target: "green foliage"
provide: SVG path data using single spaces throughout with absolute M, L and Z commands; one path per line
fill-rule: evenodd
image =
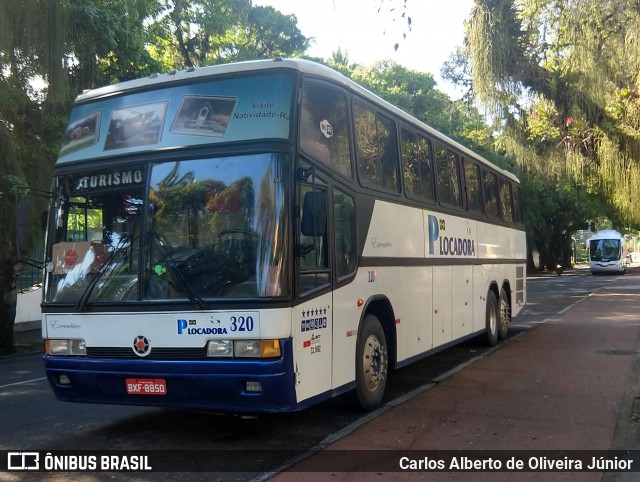
M 342 73 L 396 106 L 434 128 L 471 148 L 484 152 L 492 151 L 493 140 L 491 132 L 478 110 L 465 101 L 454 102 L 445 94 L 437 89 L 432 75 L 408 69 L 390 60 L 378 62 L 370 66 L 350 65 L 341 51 L 334 53 L 333 58 L 324 63 Z
M 606 212 L 627 225 L 640 225 L 640 204 L 635 201 L 640 185 L 640 105 L 638 94 L 640 83 L 640 51 L 637 47 L 640 36 L 640 13 L 637 0 L 606 1 L 600 0 L 569 1 L 543 0 L 476 0 L 472 12 L 464 51 L 472 79 L 471 89 L 476 98 L 497 117 L 501 127 L 501 148 L 514 162 L 532 201 L 527 208 L 530 213 L 541 212 L 529 219 L 530 230 L 543 230 L 545 222 L 555 231 L 556 238 L 567 234 L 584 220 L 593 219 Z M 463 70 L 464 62 L 451 62 L 450 77 Z
M 272 7 L 253 6 L 249 0 L 213 0 L 173 1 L 163 0 L 161 12 L 148 27 L 152 40 L 149 51 L 154 59 L 162 64 L 165 69 L 199 66 L 261 58 L 287 57 L 300 55 L 308 48 L 309 40 L 298 30 L 296 17 L 292 15 L 283 15 Z
M 607 1 L 506 0 L 477 0 L 469 21 L 466 45 L 457 50 L 443 69 L 443 75 L 469 88 L 469 94 L 456 103 L 437 89 L 432 75 L 412 71 L 388 60 L 366 67 L 350 63 L 347 51 L 338 50 L 326 63 L 409 113 L 507 169 L 515 171 L 522 180 L 530 238 L 540 238 L 550 224 L 560 237 L 587 219 L 601 214 L 612 217 L 608 205 L 614 205 L 620 213 L 617 218 L 640 223 L 640 205 L 633 202 L 633 194 L 640 191 L 638 164 L 640 157 L 640 52 L 637 48 L 640 34 L 640 17 L 636 0 Z M 72 100 L 81 90 L 171 69 L 258 58 L 302 56 L 310 42 L 298 29 L 296 16 L 282 14 L 271 7 L 255 6 L 248 0 L 84 0 L 6 0 L 0 22 L 0 120 L 19 168 L 0 178 L 3 201 L 24 171 L 29 186 L 47 192 L 54 160 Z M 412 28 L 405 0 L 375 0 L 374 4 L 400 26 L 402 36 Z M 497 140 L 473 100 L 484 101 L 483 111 L 497 115 L 494 125 L 502 133 Z M 219 198 L 210 207 L 234 201 L 238 186 L 219 187 Z M 30 219 L 37 220 L 47 201 L 39 198 L 31 205 Z M 166 187 L 158 209 L 173 196 Z M 38 78 L 44 87 L 36 88 Z
M 2 228 L 0 232 L 0 302 L 3 308 L 0 312 L 0 353 L 10 352 L 13 348 L 13 329 L 15 317 L 15 307 L 16 293 L 14 281 L 14 266 L 16 259 L 16 209 L 20 194 L 26 186 L 26 182 L 21 175 L 21 170 L 17 160 L 15 150 L 8 129 L 0 122 L 0 207 L 0 224 Z

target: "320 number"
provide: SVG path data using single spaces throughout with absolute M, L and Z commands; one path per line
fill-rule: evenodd
M 230 329 L 233 332 L 243 332 L 248 331 L 250 332 L 254 330 L 254 321 L 252 316 L 246 316 L 248 317 L 241 316 L 235 317 L 237 316 L 231 316 L 230 319 L 231 324 Z

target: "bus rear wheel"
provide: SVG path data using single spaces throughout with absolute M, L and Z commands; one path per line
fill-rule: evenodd
M 380 322 L 376 316 L 369 314 L 364 317 L 362 328 L 358 339 L 356 351 L 356 391 L 359 404 L 364 410 L 371 410 L 380 405 L 385 389 L 388 372 L 388 364 L 386 338 Z
M 489 290 L 487 298 L 486 315 L 486 324 L 485 331 L 487 342 L 490 346 L 496 345 L 498 341 L 499 331 L 498 327 L 499 323 L 499 316 L 498 302 L 495 294 L 493 290 Z
M 511 309 L 507 294 L 504 288 L 500 290 L 499 307 L 499 321 L 498 328 L 499 336 L 503 341 L 507 339 L 508 332 L 511 319 Z

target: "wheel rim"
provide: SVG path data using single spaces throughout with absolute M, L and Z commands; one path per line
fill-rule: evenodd
M 509 305 L 506 301 L 502 300 L 501 299 L 500 308 L 500 321 L 503 326 L 503 328 L 507 328 L 510 321 L 510 314 Z
M 364 348 L 363 355 L 363 365 L 364 383 L 368 390 L 373 391 L 377 389 L 384 379 L 385 365 L 386 364 L 384 348 L 376 335 L 372 335 L 367 338 Z

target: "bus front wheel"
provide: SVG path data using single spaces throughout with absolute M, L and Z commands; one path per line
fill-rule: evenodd
M 386 384 L 388 372 L 388 353 L 384 331 L 377 317 L 368 313 L 364 319 L 362 328 L 358 339 L 356 353 L 356 389 L 359 405 L 365 410 L 371 410 L 379 406 L 383 396 Z
M 497 298 L 493 290 L 489 290 L 487 298 L 486 315 L 486 325 L 485 330 L 487 341 L 490 346 L 493 346 L 497 344 L 499 333 L 499 311 Z

